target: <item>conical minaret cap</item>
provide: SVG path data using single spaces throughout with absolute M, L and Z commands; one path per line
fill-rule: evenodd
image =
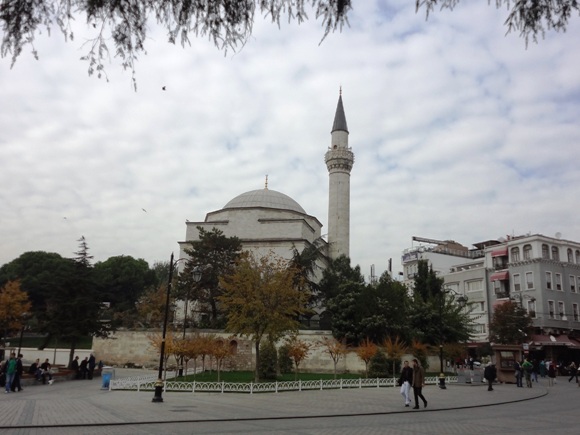
M 335 115 L 332 129 L 331 133 L 335 131 L 344 131 L 348 133 L 348 129 L 342 101 L 342 96 L 340 93 Z

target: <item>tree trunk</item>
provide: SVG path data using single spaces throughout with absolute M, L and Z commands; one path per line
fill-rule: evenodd
M 256 340 L 255 345 L 256 356 L 255 369 L 255 382 L 259 382 L 260 377 L 259 374 L 259 365 L 260 359 L 259 355 L 260 349 L 260 341 L 258 340 Z
M 72 367 L 72 363 L 74 358 L 74 354 L 76 349 L 76 341 L 77 341 L 76 337 L 72 337 L 71 340 L 71 346 L 69 354 L 69 359 L 67 367 L 69 369 L 73 368 Z

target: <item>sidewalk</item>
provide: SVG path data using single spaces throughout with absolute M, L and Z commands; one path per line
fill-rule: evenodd
M 101 389 L 101 378 L 56 383 L 51 386 L 32 386 L 19 393 L 1 394 L 0 399 L 0 429 L 17 428 L 120 425 L 152 422 L 207 421 L 224 421 L 257 419 L 312 418 L 317 416 L 362 415 L 434 412 L 442 410 L 472 408 L 533 399 L 547 394 L 546 383 L 534 384 L 533 388 L 518 388 L 514 385 L 496 385 L 493 392 L 488 392 L 485 385 L 478 386 L 450 384 L 445 391 L 435 386 L 424 387 L 424 394 L 428 401 L 428 409 L 416 410 L 405 408 L 398 388 L 377 388 L 250 394 L 193 393 L 175 392 L 163 393 L 163 403 L 152 403 L 153 392 L 110 391 Z M 145 372 L 117 369 L 117 377 L 129 376 Z

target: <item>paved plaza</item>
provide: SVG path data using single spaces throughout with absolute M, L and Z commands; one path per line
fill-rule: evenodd
M 469 415 L 501 415 L 510 405 L 513 409 L 530 410 L 530 416 L 547 408 L 544 402 L 551 403 L 549 396 L 556 393 L 568 397 L 580 397 L 580 388 L 560 376 L 555 387 L 547 388 L 547 380 L 542 380 L 531 388 L 518 388 L 511 384 L 495 386 L 493 392 L 488 392 L 486 386 L 475 386 L 450 384 L 445 391 L 433 385 L 425 388 L 424 393 L 429 402 L 427 409 L 404 408 L 398 387 L 251 394 L 238 394 L 166 392 L 162 403 L 152 403 L 153 392 L 110 391 L 101 389 L 101 379 L 77 381 L 57 382 L 50 386 L 38 385 L 26 387 L 23 392 L 0 395 L 0 433 L 14 434 L 85 433 L 129 434 L 166 433 L 388 433 L 497 433 L 493 431 L 478 432 L 472 429 L 466 432 L 464 425 L 449 431 L 429 426 L 429 422 L 443 421 L 447 424 L 465 419 L 469 422 Z M 575 404 L 576 432 L 558 431 L 558 433 L 580 433 L 580 400 Z M 135 375 L 134 371 L 117 369 L 117 377 Z M 400 421 L 404 426 L 384 426 L 383 420 L 393 423 Z M 521 433 L 513 429 L 502 433 Z M 521 432 L 530 433 L 531 427 Z

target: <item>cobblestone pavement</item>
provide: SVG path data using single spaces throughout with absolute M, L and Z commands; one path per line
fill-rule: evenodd
M 547 381 L 542 380 L 531 388 L 518 388 L 511 384 L 495 386 L 493 392 L 488 392 L 486 387 L 450 384 L 445 391 L 435 386 L 428 386 L 423 390 L 428 402 L 427 409 L 414 410 L 404 407 L 398 388 L 374 388 L 253 394 L 163 392 L 163 403 L 152 403 L 153 392 L 106 391 L 101 389 L 101 379 L 63 382 L 50 385 L 31 386 L 19 393 L 1 394 L 0 399 L 0 433 L 12 434 L 89 433 L 101 434 L 200 433 L 296 433 L 304 434 L 347 433 L 459 433 L 516 433 L 522 426 L 506 430 L 498 417 L 509 409 L 524 410 L 516 412 L 533 417 L 545 414 L 546 404 L 553 404 L 550 395 L 559 394 L 574 409 L 580 409 L 576 404 L 580 389 L 574 384 L 569 384 L 562 376 L 555 387 L 547 388 Z M 576 423 L 576 432 L 561 431 L 563 421 L 551 418 L 554 428 L 558 427 L 558 434 L 579 433 L 580 411 L 575 411 L 571 417 Z M 487 421 L 488 431 L 474 432 L 473 422 L 476 417 Z M 135 374 L 126 370 L 117 372 L 117 377 Z M 540 402 L 544 403 L 537 413 L 531 411 Z M 508 420 L 515 420 L 516 415 L 507 415 Z M 526 426 L 526 433 L 535 428 Z

